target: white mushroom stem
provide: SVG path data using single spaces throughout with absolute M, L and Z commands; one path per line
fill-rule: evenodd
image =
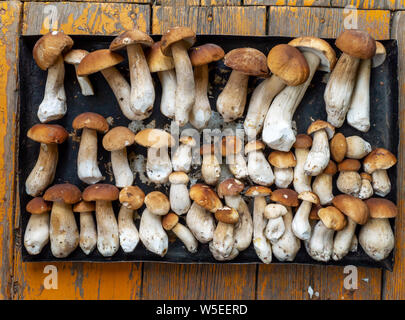
M 288 187 L 292 182 L 294 177 L 293 174 L 293 169 L 291 168 L 280 168 L 274 167 L 274 169 L 275 183 L 278 188 L 288 188 Z
M 181 215 L 186 214 L 189 210 L 191 205 L 191 201 L 189 196 L 189 192 L 186 184 L 177 184 L 171 183 L 170 190 L 170 204 L 171 208 L 176 214 Z
M 85 128 L 83 128 L 78 154 L 77 163 L 78 173 L 79 179 L 88 184 L 94 184 L 98 182 L 102 179 L 102 175 L 99 169 L 97 161 L 97 134 L 96 130 Z
M 395 241 L 394 235 L 392 230 L 389 220 L 385 218 L 378 219 L 374 218 L 370 218 L 365 225 L 361 227 L 359 235 L 359 242 L 366 253 L 368 255 L 373 259 L 377 261 L 380 261 L 388 257 L 394 247 Z
M 308 156 L 309 152 L 309 149 L 305 148 L 296 148 L 295 151 L 295 156 L 297 161 L 296 165 L 294 169 L 294 174 L 293 185 L 296 192 L 300 193 L 306 191 L 312 191 L 311 186 L 311 176 L 306 175 L 304 169 L 304 165 Z
M 195 89 L 195 102 L 190 113 L 190 123 L 197 129 L 202 129 L 206 127 L 211 116 L 211 108 L 208 97 L 207 93 L 208 87 L 208 65 L 204 65 L 200 66 L 196 66 L 194 69 Z
M 309 215 L 312 207 L 312 203 L 308 201 L 302 201 L 302 202 L 294 216 L 292 223 L 292 230 L 296 237 L 302 240 L 309 240 L 311 236 L 311 226 L 309 222 Z
M 333 179 L 332 175 L 322 173 L 316 177 L 315 178 L 312 184 L 312 188 L 314 193 L 318 195 L 320 202 L 321 205 L 327 205 L 331 203 L 334 197 L 333 192 Z
M 272 252 L 271 245 L 269 241 L 264 234 L 264 229 L 267 224 L 267 219 L 264 218 L 263 213 L 264 215 L 264 210 L 266 206 L 266 202 L 265 197 L 254 197 L 253 222 L 253 244 L 257 255 L 262 262 L 267 264 L 272 262 Z
M 232 253 L 232 251 L 235 241 L 234 236 L 234 225 L 226 223 L 219 221 L 213 235 L 213 239 L 209 247 L 211 252 L 215 251 L 217 255 L 223 256 L 221 257 L 226 258 Z
M 27 251 L 31 255 L 36 255 L 40 253 L 45 245 L 49 242 L 49 220 L 50 220 L 48 212 L 40 214 L 33 214 L 31 215 L 26 228 L 24 236 L 24 245 Z
M 172 163 L 173 171 L 179 171 L 187 173 L 190 171 L 192 160 L 192 148 L 190 145 L 184 144 L 180 144 L 179 146 L 173 154 L 172 159 Z
M 158 72 L 158 76 L 160 80 L 162 89 L 161 103 L 160 108 L 162 114 L 167 117 L 171 119 L 175 118 L 175 112 L 176 94 L 177 84 L 176 75 L 174 70 L 168 70 L 164 71 Z
M 358 239 L 356 235 L 354 235 L 352 239 L 349 251 L 352 252 L 357 252 L 358 250 Z
M 391 189 L 391 183 L 389 177 L 387 173 L 387 170 L 381 169 L 382 170 L 377 170 L 372 173 L 372 178 L 373 182 L 372 183 L 375 194 L 379 196 L 384 197 L 390 193 Z
M 139 235 L 142 242 L 145 245 L 146 249 L 162 257 L 167 253 L 168 247 L 168 237 L 165 231 L 162 226 L 161 221 L 161 216 L 150 213 L 148 209 L 145 209 L 142 214 L 139 231 Z
M 193 253 L 197 252 L 198 244 L 198 242 L 189 229 L 185 226 L 180 223 L 177 223 L 172 229 L 173 233 L 181 240 L 189 252 Z
M 48 68 L 48 73 L 45 88 L 44 96 L 43 100 L 40 105 L 37 114 L 39 119 L 41 123 L 49 122 L 55 120 L 61 119 L 65 115 L 67 110 L 66 97 L 64 86 L 64 78 L 65 74 L 64 61 L 62 56 L 59 56 L 56 61 L 55 64 Z
M 234 233 L 234 237 L 235 241 L 234 246 L 238 251 L 242 251 L 248 248 L 251 243 L 253 234 L 253 223 L 251 214 L 247 205 L 245 201 L 241 197 L 239 204 L 239 211 L 238 209 L 239 217 L 239 222 L 235 226 Z
M 357 70 L 359 65 L 360 59 L 348 55 L 343 52 L 329 78 L 324 94 L 324 98 L 326 106 L 327 117 L 327 121 L 335 127 L 340 127 L 343 125 L 349 106 L 355 84 Z
M 320 58 L 315 54 L 308 52 L 304 52 L 310 71 L 309 77 L 305 83 L 297 86 L 288 86 L 281 91 L 274 99 L 267 113 L 264 124 L 262 138 L 265 143 L 271 148 L 277 150 L 286 152 L 290 150 L 295 141 L 295 134 L 292 127 L 292 118 L 306 91 L 313 78 L 314 74 L 320 63 Z
M 77 76 L 77 72 L 78 64 L 74 64 L 75 69 L 76 71 L 76 75 L 79 85 L 81 89 L 81 92 L 83 96 L 90 96 L 94 95 L 94 90 L 89 78 L 86 76 Z
M 41 143 L 38 158 L 36 163 L 25 183 L 26 190 L 27 194 L 34 197 L 40 194 L 53 182 L 55 175 L 58 159 L 58 146 L 55 144 L 47 144 Z
M 209 248 L 214 258 L 219 261 L 228 261 L 232 260 L 238 256 L 239 252 L 235 247 L 233 247 L 231 252 L 230 255 L 229 255 L 225 257 L 220 254 L 214 246 L 213 242 L 211 241 L 209 244 Z
M 96 226 L 93 218 L 93 214 L 90 212 L 84 212 L 80 214 L 80 232 L 79 245 L 83 252 L 87 255 L 91 253 L 95 248 L 97 244 L 97 235 Z
M 117 187 L 121 188 L 132 185 L 134 178 L 133 174 L 130 168 L 127 156 L 127 151 L 125 147 L 123 149 L 111 151 L 111 162 L 115 180 L 115 183 Z
M 340 171 L 338 178 L 336 182 L 338 190 L 343 193 L 358 197 L 359 193 L 361 189 L 362 182 L 361 177 L 359 173 L 354 171 L 342 171 L 341 173 Z
M 313 259 L 317 261 L 326 262 L 330 260 L 332 255 L 333 247 L 333 238 L 335 231 L 332 229 L 328 229 L 321 220 L 315 225 L 311 238 L 310 238 L 308 246 L 309 250 L 309 254 Z
M 187 226 L 199 242 L 204 243 L 208 243 L 213 239 L 213 235 L 216 227 L 215 222 L 213 215 L 202 207 L 197 204 L 198 203 L 193 202 L 187 214 L 186 219 Z
M 72 209 L 72 206 L 61 201 L 56 201 L 58 202 L 53 202 L 50 220 L 50 233 L 51 251 L 54 256 L 58 258 L 62 258 L 66 257 L 76 249 L 79 243 L 79 233 Z
M 118 219 L 118 229 L 119 233 L 120 245 L 124 252 L 128 253 L 133 251 L 139 243 L 139 234 L 134 222 L 134 210 L 128 208 L 122 205 L 119 212 Z
M 348 222 L 345 228 L 337 232 L 334 240 L 333 247 L 333 255 L 332 257 L 334 261 L 340 260 L 345 256 L 347 255 L 350 249 L 352 241 L 352 239 L 355 234 L 356 225 L 357 225 L 351 218 L 347 217 Z
M 316 176 L 322 173 L 322 172 L 327 166 L 329 162 L 330 158 L 329 140 L 326 131 L 322 129 L 323 130 L 316 131 L 313 136 L 313 142 L 312 147 L 309 153 L 306 161 L 304 165 L 304 171 L 306 175 Z
M 105 257 L 109 257 L 114 255 L 118 251 L 119 247 L 119 236 L 118 225 L 113 209 L 111 201 L 106 201 L 100 200 L 96 202 L 96 212 L 97 232 L 98 236 L 97 241 L 97 247 L 99 252 Z
M 360 191 L 358 195 L 359 198 L 363 200 L 370 198 L 371 198 L 374 192 L 373 189 L 371 182 L 367 179 L 362 179 L 361 182 L 361 186 Z
M 238 153 L 227 156 L 227 158 L 226 158 L 230 172 L 234 175 L 235 178 L 240 179 L 245 179 L 248 175 L 248 170 L 246 161 L 242 154 Z
M 281 238 L 285 231 L 285 226 L 284 222 L 283 217 L 276 217 L 278 218 L 269 219 L 265 229 L 265 234 L 266 238 L 270 240 L 271 243 L 275 243 L 277 240 Z
M 271 167 L 264 155 L 262 151 L 251 151 L 248 155 L 248 172 L 250 177 L 254 183 L 265 186 L 268 186 L 274 183 L 275 178 Z
M 166 183 L 170 174 L 172 171 L 172 166 L 167 148 L 157 148 L 149 147 L 147 153 L 147 160 L 146 169 L 147 175 L 151 182 L 158 184 Z
M 207 184 L 212 185 L 216 185 L 219 180 L 221 173 L 221 167 L 217 158 L 214 154 L 204 154 L 203 156 L 201 169 L 201 173 L 204 180 Z

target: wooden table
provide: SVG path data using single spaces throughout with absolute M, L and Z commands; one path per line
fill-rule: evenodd
M 341 32 L 346 17 L 354 12 L 343 9 L 346 4 L 353 4 L 357 9 L 358 28 L 367 30 L 377 39 L 397 39 L 399 47 L 399 87 L 400 91 L 399 120 L 402 128 L 405 118 L 405 10 L 405 0 L 159 0 L 155 2 L 148 0 L 113 0 L 99 3 L 88 0 L 82 2 L 34 2 L 0 1 L 0 240 L 0 298 L 7 299 L 309 299 L 308 287 L 314 289 L 313 299 L 405 299 L 405 248 L 404 181 L 405 173 L 404 152 L 400 151 L 398 168 L 400 216 L 396 219 L 397 235 L 394 273 L 373 269 L 359 268 L 359 290 L 345 290 L 343 284 L 344 275 L 342 267 L 279 265 L 176 265 L 150 263 L 116 263 L 112 264 L 86 263 L 58 263 L 58 290 L 46 290 L 43 284 L 45 263 L 22 263 L 20 254 L 21 238 L 17 185 L 15 152 L 17 147 L 18 105 L 18 82 L 17 75 L 18 35 L 34 35 L 46 33 L 50 29 L 60 28 L 69 34 L 112 35 L 136 26 L 143 30 L 154 34 L 159 33 L 174 25 L 188 25 L 201 34 L 278 35 L 291 37 L 309 35 L 333 39 Z M 400 131 L 400 150 L 404 147 L 405 130 Z

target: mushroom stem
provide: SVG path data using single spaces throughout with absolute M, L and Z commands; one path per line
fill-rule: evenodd
M 207 184 L 211 185 L 215 185 L 218 181 L 220 177 L 221 173 L 221 168 L 218 160 L 215 154 L 204 154 L 203 156 L 201 169 L 201 173 L 204 180 Z
M 265 230 L 265 235 L 268 240 L 270 240 L 271 243 L 275 243 L 277 240 L 281 238 L 285 231 L 285 225 L 283 219 L 281 216 L 276 218 L 270 219 L 268 221 Z
M 173 170 L 176 171 L 181 171 L 187 173 L 190 171 L 192 160 L 192 148 L 190 145 L 184 144 L 180 144 L 179 146 L 174 153 L 172 157 L 172 161 Z
M 172 166 L 167 148 L 161 147 L 163 148 L 157 148 L 149 147 L 147 153 L 147 159 L 146 170 L 148 178 L 153 182 L 159 184 L 167 182 L 169 176 L 172 171 Z
M 213 236 L 212 245 L 209 246 L 211 252 L 215 251 L 217 255 L 219 255 L 225 258 L 229 256 L 232 252 L 235 240 L 234 235 L 234 225 L 225 223 L 218 220 L 217 226 L 214 232 Z
M 333 191 L 333 176 L 331 175 L 322 173 L 314 179 L 312 186 L 313 191 L 319 198 L 321 206 L 322 205 L 326 205 L 331 203 L 333 198 L 334 198 Z
M 124 252 L 128 253 L 133 251 L 136 247 L 139 241 L 139 234 L 134 222 L 134 210 L 128 208 L 122 205 L 119 212 L 118 219 L 118 227 L 119 233 L 120 245 Z
M 81 89 L 81 92 L 83 96 L 90 96 L 94 95 L 94 90 L 92 85 L 88 77 L 86 76 L 77 76 L 77 74 L 78 64 L 74 64 L 76 75 L 79 85 Z
M 142 242 L 148 250 L 162 257 L 167 253 L 168 247 L 168 237 L 162 226 L 161 221 L 161 216 L 150 213 L 148 209 L 145 209 L 142 214 L 140 225 L 139 234 L 140 238 Z
M 186 247 L 189 252 L 194 253 L 197 251 L 198 246 L 198 242 L 189 229 L 180 223 L 177 223 L 173 228 L 172 230 L 175 234 L 183 243 Z
M 206 243 L 210 242 L 213 238 L 215 227 L 215 223 L 213 215 L 195 202 L 193 202 L 186 216 L 187 225 L 191 231 L 198 241 L 202 243 Z
M 245 159 L 241 153 L 237 153 L 237 154 L 228 155 L 227 157 L 227 161 L 229 169 L 229 171 L 233 174 L 235 178 L 240 179 L 244 179 L 248 176 L 248 172 L 246 160 Z
M 96 130 L 85 128 L 83 128 L 78 154 L 77 163 L 78 173 L 79 179 L 88 184 L 94 184 L 98 182 L 102 179 L 102 175 L 99 169 L 97 162 L 97 134 Z
M 278 188 L 288 188 L 288 187 L 291 183 L 293 180 L 293 168 L 280 168 L 274 167 L 274 169 L 275 183 Z
M 333 238 L 335 231 L 332 229 L 328 229 L 321 220 L 315 225 L 313 233 L 309 241 L 309 245 L 308 246 L 309 250 L 309 254 L 313 259 L 317 261 L 326 262 L 330 260 L 332 255 L 333 247 Z
M 176 94 L 177 84 L 176 75 L 174 70 L 167 70 L 158 72 L 158 76 L 160 80 L 162 89 L 161 103 L 160 108 L 162 114 L 167 117 L 171 119 L 175 118 L 175 110 Z
M 91 212 L 81 212 L 80 215 L 80 236 L 79 245 L 83 252 L 87 255 L 93 251 L 97 244 L 97 233 L 95 223 Z
M 111 151 L 111 162 L 115 180 L 116 186 L 121 188 L 132 185 L 134 177 L 129 165 L 127 155 L 127 151 L 125 147 L 123 149 Z
M 309 240 L 311 236 L 311 226 L 309 222 L 309 215 L 311 210 L 312 204 L 311 202 L 307 201 L 302 201 L 302 202 L 294 216 L 292 223 L 292 230 L 296 237 L 302 240 Z
M 348 222 L 345 228 L 344 229 L 337 232 L 334 240 L 333 247 L 333 255 L 332 257 L 334 261 L 340 260 L 345 256 L 347 255 L 350 249 L 352 241 L 352 239 L 355 233 L 355 231 L 357 224 L 351 218 L 347 217 Z
M 24 245 L 27 251 L 31 255 L 36 255 L 40 253 L 45 245 L 49 242 L 49 212 L 40 214 L 32 214 L 28 222 L 24 236 Z
M 208 97 L 207 93 L 208 87 L 208 65 L 207 64 L 203 65 L 194 67 L 195 91 L 195 102 L 190 113 L 190 123 L 197 129 L 202 129 L 206 127 L 211 116 L 211 108 Z
M 375 194 L 379 196 L 384 197 L 391 192 L 391 185 L 389 177 L 387 173 L 387 170 L 381 169 L 382 170 L 377 170 L 372 173 L 372 183 Z
M 187 213 L 191 205 L 190 197 L 189 196 L 189 192 L 186 184 L 178 183 L 180 184 L 171 183 L 170 190 L 170 200 L 171 208 L 176 214 L 181 215 Z
M 247 205 L 245 201 L 240 197 L 239 203 L 239 207 L 237 210 L 239 214 L 239 222 L 235 225 L 234 232 L 234 237 L 235 241 L 234 245 L 236 249 L 240 252 L 248 248 L 251 243 L 252 239 L 253 231 L 253 223 L 251 214 Z M 229 205 L 227 201 L 225 202 Z
M 249 176 L 254 183 L 261 185 L 268 186 L 273 184 L 275 178 L 272 170 L 270 165 L 264 155 L 262 151 L 251 151 L 248 155 L 248 170 Z
M 304 171 L 306 175 L 315 176 L 319 175 L 326 168 L 328 164 L 330 159 L 330 155 L 329 142 L 327 134 L 325 130 L 319 130 L 314 133 L 312 148 L 311 148 L 304 166 Z
M 265 197 L 254 197 L 253 223 L 253 243 L 256 253 L 261 261 L 266 264 L 271 263 L 272 259 L 272 252 L 271 245 L 269 241 L 264 234 L 264 229 L 267 223 L 267 219 L 264 218 L 263 213 L 264 215 L 264 210 L 266 206 L 266 202 Z
M 300 193 L 306 191 L 312 191 L 311 188 L 311 176 L 306 175 L 304 169 L 304 165 L 308 156 L 309 152 L 309 149 L 305 148 L 296 148 L 295 151 L 295 155 L 297 162 L 297 163 L 294 169 L 294 174 L 293 185 L 296 192 Z
M 395 242 L 395 238 L 393 233 L 388 218 L 371 218 L 361 229 L 359 235 L 359 241 L 366 254 L 376 261 L 380 261 L 388 257 L 394 247 Z
M 119 247 L 119 234 L 117 221 L 113 210 L 111 201 L 99 200 L 96 203 L 96 210 L 97 232 L 98 233 L 97 244 L 98 251 L 105 257 L 109 257 L 113 255 L 118 251 Z

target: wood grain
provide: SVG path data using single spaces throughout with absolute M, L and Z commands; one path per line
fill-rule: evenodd
M 345 7 L 349 5 L 353 6 L 360 9 L 388 9 L 392 10 L 396 8 L 399 8 L 404 5 L 404 4 L 403 0 L 331 0 L 331 3 L 332 7 Z
M 296 7 L 305 6 L 326 7 L 330 7 L 330 0 L 243 0 L 243 4 L 246 5 L 256 5 L 277 6 L 298 6 Z

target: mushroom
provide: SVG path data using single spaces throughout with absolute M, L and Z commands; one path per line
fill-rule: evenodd
M 286 215 L 288 211 L 284 205 L 276 203 L 269 203 L 265 208 L 264 213 L 264 217 L 268 220 L 266 226 L 265 231 L 265 235 L 268 240 L 272 243 L 276 241 L 283 235 L 285 231 L 285 227 L 284 222 L 282 217 Z
M 172 172 L 169 177 L 169 182 L 171 183 L 170 190 L 170 205 L 172 210 L 178 215 L 183 215 L 189 211 L 191 205 L 191 201 L 189 196 L 189 192 L 187 186 L 189 179 L 188 175 L 184 172 Z
M 309 222 L 309 215 L 311 211 L 312 204 L 319 205 L 320 201 L 319 197 L 315 193 L 308 191 L 304 191 L 298 195 L 298 199 L 303 200 L 298 208 L 292 221 L 292 230 L 295 236 L 300 239 L 305 241 L 311 239 L 311 226 Z
M 126 47 L 128 56 L 130 76 L 130 83 L 131 89 L 129 103 L 130 101 L 130 107 L 140 120 L 147 118 L 151 115 L 155 98 L 155 92 L 149 68 L 143 51 L 143 47 L 150 47 L 154 43 L 151 37 L 147 34 L 137 29 L 132 30 L 127 30 L 115 38 L 111 43 L 109 49 L 112 51 L 120 50 Z
M 80 49 L 76 49 L 68 52 L 64 57 L 64 62 L 72 65 L 75 67 L 75 71 L 77 72 L 77 70 L 78 66 L 83 58 L 89 53 L 88 51 Z M 93 96 L 94 92 L 93 87 L 88 77 L 86 76 L 77 76 L 77 73 L 76 73 L 76 77 L 80 86 L 82 95 L 85 96 Z
M 213 239 L 213 235 L 216 227 L 214 218 L 212 214 L 204 208 L 199 205 L 195 202 L 193 202 L 186 216 L 186 222 L 188 227 L 198 241 L 202 243 L 208 243 Z
M 151 214 L 162 216 L 167 215 L 170 209 L 170 202 L 167 196 L 161 192 L 159 191 L 154 191 L 147 194 L 144 201 L 147 209 Z
M 132 145 L 135 141 L 135 136 L 133 132 L 126 127 L 118 126 L 108 131 L 104 136 L 102 142 L 104 149 L 111 152 L 111 162 L 112 168 L 114 175 L 115 181 L 115 185 L 120 188 L 132 185 L 134 178 L 134 176 L 128 162 L 127 153 L 127 147 Z
M 97 232 L 98 236 L 97 239 L 97 246 L 98 250 L 102 256 L 107 257 L 113 256 L 119 250 L 119 232 L 118 225 L 111 202 L 119 199 L 119 192 L 118 188 L 110 184 L 95 184 L 87 187 L 83 192 L 83 199 L 86 201 L 95 201 L 96 205 L 96 212 Z
M 202 129 L 206 127 L 211 117 L 211 107 L 209 101 L 207 92 L 208 88 L 208 64 L 219 60 L 223 58 L 225 53 L 221 47 L 214 44 L 209 43 L 196 47 L 194 47 L 189 50 L 189 54 L 191 63 L 194 68 L 195 96 L 195 102 L 190 112 L 190 123 L 198 130 Z
M 142 206 L 144 202 L 145 196 L 144 192 L 137 186 L 129 186 L 122 189 L 119 194 L 119 199 L 121 206 L 118 217 L 118 228 L 120 243 L 120 245 L 124 252 L 129 253 L 135 249 L 139 242 L 139 233 L 135 225 L 134 220 L 134 211 L 138 209 Z
M 249 139 L 254 139 L 261 132 L 266 114 L 274 97 L 287 85 L 292 86 L 300 85 L 306 81 L 309 75 L 309 68 L 306 60 L 302 53 L 296 48 L 286 44 L 280 44 L 271 49 L 267 57 L 267 65 L 272 73 L 271 77 L 264 80 L 256 87 L 252 94 L 249 105 L 247 114 L 245 118 L 244 125 L 245 132 Z
M 51 124 L 37 124 L 28 130 L 27 137 L 35 141 L 40 143 L 40 149 L 36 164 L 30 173 L 25 183 L 25 187 L 27 194 L 35 197 L 42 193 L 54 180 L 58 159 L 58 148 L 57 144 L 63 143 L 67 138 L 69 134 L 62 126 Z
M 161 51 L 166 56 L 172 56 L 176 72 L 176 79 L 177 83 L 175 107 L 175 121 L 181 126 L 183 126 L 189 122 L 189 114 L 195 102 L 195 87 L 193 71 L 190 59 L 187 50 L 196 42 L 196 35 L 194 31 L 187 27 L 175 27 L 170 29 L 161 37 Z
M 185 226 L 179 222 L 179 216 L 174 213 L 169 213 L 163 217 L 162 221 L 162 225 L 164 229 L 168 231 L 172 231 L 183 243 L 189 252 L 193 253 L 197 252 L 198 242 L 190 230 Z
M 267 161 L 263 153 L 265 146 L 262 141 L 256 140 L 248 143 L 245 147 L 245 152 L 248 156 L 248 173 L 251 180 L 256 184 L 265 186 L 269 186 L 273 184 L 275 179 L 272 169 L 270 165 Z
M 237 179 L 243 179 L 248 176 L 248 172 L 246 160 L 242 154 L 242 142 L 240 138 L 236 136 L 227 136 L 222 138 L 222 155 L 226 157 L 226 163 L 228 164 L 229 170 Z
M 205 183 L 212 185 L 216 185 L 221 175 L 221 167 L 216 154 L 215 153 L 215 145 L 210 145 L 204 144 L 200 149 L 200 154 L 204 157 L 202 158 L 201 173 L 202 177 Z
M 266 201 L 265 197 L 270 195 L 271 191 L 269 188 L 261 186 L 252 186 L 246 191 L 245 195 L 254 198 L 253 221 L 253 244 L 257 255 L 262 262 L 266 264 L 271 263 L 272 259 L 272 252 L 271 245 L 269 241 L 264 234 L 264 230 L 267 224 L 267 220 L 264 216 L 264 212 L 266 205 Z
M 387 169 L 388 169 L 395 165 L 397 161 L 396 157 L 389 151 L 385 149 L 381 148 L 376 148 L 364 159 L 363 163 L 364 171 L 367 173 L 372 175 L 372 181 L 373 187 L 375 194 L 379 196 L 384 197 L 391 191 L 391 185 L 390 180 L 387 173 Z
M 202 184 L 197 183 L 191 186 L 189 194 L 191 199 L 197 203 L 200 206 L 204 208 L 212 213 L 214 213 L 219 209 L 223 207 L 222 203 L 217 194 L 209 186 Z
M 340 192 L 351 195 L 357 197 L 360 191 L 362 182 L 360 174 L 356 171 L 360 170 L 361 164 L 358 160 L 351 159 L 347 159 L 342 162 L 338 164 L 338 171 L 340 172 L 337 181 L 337 187 Z
M 357 252 L 358 250 L 358 238 L 355 233 L 352 239 L 349 251 L 352 252 Z
M 293 185 L 295 190 L 299 193 L 306 191 L 312 191 L 311 186 L 311 176 L 306 175 L 304 169 L 304 165 L 309 153 L 309 149 L 312 145 L 312 138 L 305 134 L 299 134 L 296 136 L 296 140 L 293 146 L 295 149 L 296 166 L 294 167 L 293 178 Z
M 37 115 L 39 119 L 42 123 L 60 119 L 65 115 L 67 110 L 65 89 L 64 88 L 64 79 L 65 71 L 64 66 L 63 53 L 69 50 L 73 45 L 73 40 L 67 35 L 60 31 L 52 31 L 41 37 L 36 43 L 33 50 L 33 57 L 39 67 L 43 70 L 48 70 L 48 73 L 45 88 L 44 97 L 39 107 Z
M 291 151 L 287 152 L 278 151 L 274 151 L 269 154 L 268 159 L 269 163 L 274 167 L 275 185 L 279 188 L 287 188 L 293 181 L 294 176 L 293 169 L 296 165 L 297 161 L 294 155 Z
M 320 203 L 322 205 L 326 205 L 331 203 L 334 197 L 333 192 L 333 176 L 336 174 L 337 170 L 336 164 L 331 160 L 330 160 L 328 165 L 321 174 L 316 177 L 315 178 L 312 185 L 313 192 L 319 197 Z
M 147 153 L 146 173 L 151 182 L 159 184 L 166 183 L 170 174 L 172 171 L 172 166 L 167 148 L 174 146 L 174 139 L 170 134 L 160 129 L 152 129 L 148 128 L 137 133 L 135 137 L 135 142 L 140 145 L 148 148 Z
M 181 171 L 187 173 L 189 172 L 191 167 L 192 161 L 192 148 L 196 146 L 196 140 L 190 136 L 184 136 L 179 139 L 180 140 L 180 144 L 173 154 L 172 159 L 172 166 L 174 171 Z
M 63 184 L 57 184 L 47 189 L 43 197 L 44 200 L 53 202 L 50 220 L 50 233 L 51 253 L 57 258 L 65 258 L 76 249 L 79 243 L 79 233 L 75 218 L 72 209 L 72 204 L 79 202 L 81 199 L 81 192 L 77 187 L 68 183 Z
M 36 255 L 40 253 L 45 245 L 49 242 L 49 226 L 50 220 L 49 213 L 52 207 L 50 203 L 45 201 L 42 197 L 36 197 L 29 201 L 26 206 L 26 211 L 31 214 L 24 235 L 24 245 L 29 255 Z
M 247 94 L 249 76 L 268 77 L 268 70 L 266 62 L 266 56 L 258 50 L 253 48 L 237 48 L 239 49 L 234 49 L 227 53 L 224 58 L 224 64 L 229 68 L 233 69 L 227 82 L 225 87 L 218 97 L 216 104 L 218 112 L 221 114 L 225 122 L 230 122 L 239 118 L 243 115 L 245 107 Z
M 376 41 L 376 53 L 372 59 L 365 59 L 360 61 L 358 69 L 357 76 L 347 115 L 347 121 L 349 125 L 363 132 L 367 132 L 370 127 L 370 96 L 369 92 L 370 88 L 370 79 L 371 69 L 380 66 L 385 61 L 386 51 L 384 47 L 380 42 Z
M 346 137 L 347 146 L 346 157 L 352 159 L 361 159 L 368 155 L 371 151 L 372 149 L 370 143 L 369 143 L 362 138 L 358 136 L 349 136 L 351 137 Z
M 372 185 L 372 176 L 364 172 L 360 174 L 361 178 L 361 186 L 360 191 L 358 195 L 359 198 L 363 200 L 370 198 L 373 194 L 374 193 Z
M 79 115 L 74 119 L 72 125 L 73 129 L 78 130 L 83 129 L 78 153 L 77 164 L 77 170 L 79 179 L 88 184 L 93 184 L 99 182 L 103 177 L 99 169 L 97 162 L 97 150 L 98 146 L 97 139 L 97 132 L 105 133 L 109 130 L 109 126 L 105 118 L 96 113 L 87 112 Z
M 162 257 L 164 257 L 167 252 L 168 248 L 168 237 L 162 226 L 162 216 L 151 213 L 147 208 L 143 212 L 141 218 L 139 233 L 140 238 L 146 249 Z
M 83 252 L 88 255 L 93 251 L 97 244 L 97 235 L 96 226 L 92 214 L 95 210 L 95 206 L 94 202 L 81 201 L 73 206 L 73 212 L 76 212 L 80 214 L 80 228 L 79 245 Z
M 325 41 L 321 39 L 312 37 L 304 37 L 291 40 L 288 44 L 297 47 L 302 52 L 305 57 L 309 67 L 309 75 L 306 81 L 300 85 L 296 86 L 288 86 L 279 93 L 272 102 L 265 119 L 262 136 L 263 140 L 270 148 L 281 151 L 289 151 L 295 141 L 295 134 L 292 125 L 292 120 L 294 113 L 301 101 L 317 69 L 329 72 L 333 69 L 336 61 L 335 53 L 331 46 Z
M 348 147 L 346 138 L 345 137 L 342 133 L 336 133 L 330 142 L 330 151 L 332 159 L 338 163 L 342 162 L 344 159 L 346 155 Z
M 327 122 L 321 120 L 317 120 L 310 125 L 307 131 L 308 135 L 313 134 L 313 140 L 312 147 L 309 153 L 306 161 L 304 165 L 304 170 L 306 175 L 316 176 L 320 174 L 327 166 L 330 159 L 330 155 L 329 140 L 333 137 L 334 133 L 334 127 Z
M 370 214 L 370 218 L 366 224 L 361 227 L 359 235 L 359 242 L 362 247 L 368 256 L 377 261 L 380 261 L 388 257 L 394 247 L 395 241 L 394 235 L 388 218 L 395 218 L 398 214 L 398 209 L 396 205 L 387 199 L 376 198 L 372 198 L 365 201 L 369 209 Z
M 336 127 L 342 127 L 349 108 L 356 79 L 360 59 L 370 59 L 375 55 L 376 49 L 375 40 L 366 32 L 358 30 L 347 29 L 340 34 L 335 43 L 338 48 L 343 52 L 330 76 L 324 92 L 324 98 L 326 106 L 327 118 L 329 123 Z
M 334 206 L 347 216 L 347 224 L 345 228 L 340 231 L 336 233 L 333 244 L 333 253 L 332 257 L 334 261 L 341 260 L 349 252 L 357 224 L 364 225 L 367 221 L 369 217 L 369 210 L 365 202 L 357 198 L 350 195 L 338 195 L 332 201 Z

